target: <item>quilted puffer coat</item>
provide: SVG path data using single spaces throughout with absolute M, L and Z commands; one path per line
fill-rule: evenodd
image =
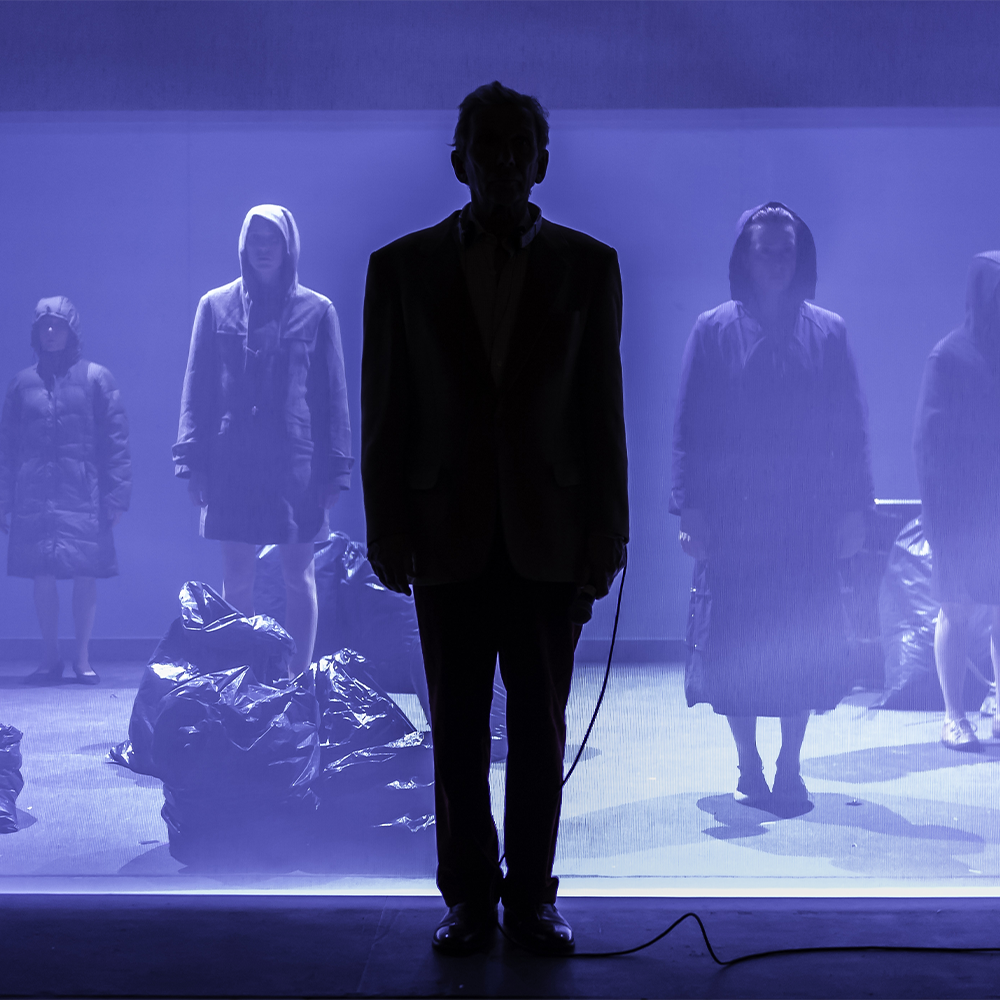
M 60 579 L 78 576 L 110 577 L 118 573 L 111 527 L 112 515 L 128 509 L 131 487 L 127 418 L 114 380 L 108 369 L 80 358 L 77 313 L 67 298 L 43 299 L 36 310 L 36 322 L 48 313 L 67 320 L 72 333 L 64 351 L 40 352 L 38 364 L 21 371 L 9 384 L 0 421 L 0 512 L 9 516 L 8 575 L 23 577 L 53 575 Z

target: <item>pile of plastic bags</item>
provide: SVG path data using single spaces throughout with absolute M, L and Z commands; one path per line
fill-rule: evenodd
M 0 834 L 17 832 L 18 826 L 16 800 L 23 787 L 24 783 L 20 770 L 22 763 L 20 744 L 23 734 L 13 726 L 0 724 Z
M 384 692 L 354 676 L 365 659 L 347 649 L 325 658 L 294 679 L 287 679 L 287 666 L 295 643 L 273 619 L 264 616 L 244 617 L 205 584 L 191 582 L 180 591 L 182 615 L 174 621 L 146 667 L 133 707 L 128 740 L 113 749 L 111 760 L 164 782 L 163 816 L 168 828 L 171 856 L 188 865 L 226 869 L 279 870 L 327 868 L 331 859 L 352 852 L 339 850 L 360 841 L 370 849 L 398 850 L 398 830 L 421 839 L 421 845 L 405 844 L 419 855 L 432 855 L 425 843 L 433 826 L 432 756 L 424 738 Z
M 893 545 L 882 580 L 879 595 L 879 613 L 882 643 L 885 651 L 885 692 L 875 708 L 939 711 L 944 708 L 934 657 L 934 633 L 940 604 L 931 594 L 932 551 L 919 516 L 904 526 Z M 969 666 L 964 693 L 966 710 L 978 709 L 988 694 L 992 673 L 990 654 L 990 623 L 988 609 L 978 608 L 970 623 L 968 649 Z

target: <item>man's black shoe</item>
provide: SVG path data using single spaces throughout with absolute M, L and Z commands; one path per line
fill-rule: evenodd
M 477 907 L 467 903 L 459 903 L 449 908 L 446 914 L 435 930 L 432 939 L 432 946 L 442 954 L 461 956 L 484 950 L 490 945 L 497 922 L 497 911 L 495 906 Z
M 504 908 L 503 919 L 503 928 L 508 937 L 517 945 L 538 954 L 551 955 L 566 955 L 573 952 L 575 945 L 572 929 L 553 904 L 544 903 L 529 907 Z

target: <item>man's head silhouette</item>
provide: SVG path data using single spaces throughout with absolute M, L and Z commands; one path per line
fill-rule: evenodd
M 544 179 L 548 163 L 548 131 L 547 114 L 536 98 L 518 93 L 495 81 L 476 90 L 462 100 L 454 136 L 453 167 L 460 182 L 469 186 L 473 213 L 482 226 L 500 236 L 506 235 L 521 225 L 525 219 L 531 188 Z

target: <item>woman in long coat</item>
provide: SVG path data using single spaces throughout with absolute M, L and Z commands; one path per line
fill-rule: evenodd
M 686 346 L 674 430 L 671 511 L 681 517 L 680 539 L 685 551 L 696 558 L 688 632 L 687 704 L 706 702 L 728 718 L 740 761 L 736 800 L 754 805 L 807 806 L 809 794 L 799 774 L 799 754 L 810 712 L 832 709 L 851 688 L 836 560 L 852 555 L 863 544 L 863 512 L 872 502 L 864 401 L 841 317 L 807 302 L 815 293 L 816 259 L 814 239 L 805 223 L 781 203 L 772 202 L 743 214 L 729 268 L 732 299 L 699 317 Z M 780 717 L 782 738 L 772 793 L 765 780 L 756 742 L 757 716 Z
M 114 576 L 118 572 L 112 529 L 129 505 L 131 481 L 127 420 L 114 379 L 108 369 L 81 358 L 78 313 L 68 298 L 61 296 L 38 301 L 30 339 L 39 361 L 19 373 L 9 385 L 0 422 L 0 527 L 8 533 L 8 575 L 33 578 L 35 603 L 43 638 L 43 663 L 26 681 L 39 684 L 57 683 L 65 668 L 58 655 L 58 579 L 73 579 L 73 612 L 78 650 L 73 667 L 78 682 L 94 684 L 100 680 L 89 664 L 88 646 L 96 609 L 96 579 Z
M 330 300 L 298 283 L 299 233 L 291 212 L 278 205 L 258 205 L 247 212 L 238 241 L 241 277 L 204 295 L 197 309 L 183 389 L 178 437 L 173 450 L 176 476 L 188 479 L 191 499 L 202 509 L 201 535 L 221 542 L 226 600 L 245 614 L 253 614 L 256 545 L 278 544 L 286 587 L 285 627 L 297 645 L 290 669 L 294 673 L 309 666 L 316 632 L 317 612 L 312 540 L 328 530 L 327 511 L 350 484 L 350 436 L 343 355 L 337 314 Z
M 941 605 L 935 632 L 935 659 L 945 703 L 945 720 L 941 742 L 955 750 L 976 750 L 980 744 L 965 714 L 963 701 L 968 621 L 977 604 L 993 607 L 993 641 L 991 645 L 995 673 L 1000 663 L 995 642 L 1000 622 L 1000 251 L 977 254 L 971 264 L 967 287 L 965 324 L 936 344 L 927 362 L 917 412 L 914 445 L 924 524 L 932 550 L 932 588 Z M 1000 726 L 994 717 L 992 734 L 1000 737 Z

